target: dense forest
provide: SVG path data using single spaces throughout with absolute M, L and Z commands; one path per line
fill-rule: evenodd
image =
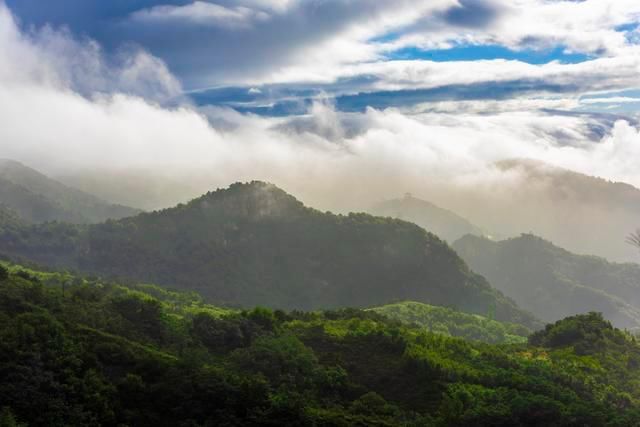
M 597 313 L 566 318 L 531 335 L 528 343 L 493 345 L 455 338 L 392 319 L 376 312 L 352 309 L 318 312 L 225 309 L 204 304 L 196 294 L 172 292 L 150 285 L 125 285 L 60 273 L 48 273 L 6 264 L 0 270 L 0 424 L 33 426 L 108 425 L 204 426 L 209 425 L 290 425 L 543 426 L 627 426 L 640 424 L 640 347 L 633 337 L 614 328 Z
M 400 300 L 410 300 L 453 307 L 483 315 L 492 310 L 497 320 L 513 322 L 533 328 L 541 326 L 533 315 L 518 308 L 514 302 L 496 290 L 482 277 L 474 273 L 446 243 L 414 224 L 389 218 L 379 218 L 364 214 L 334 215 L 309 208 L 272 184 L 252 182 L 209 193 L 184 205 L 165 210 L 89 226 L 50 223 L 0 232 L 0 250 L 15 259 L 26 259 L 45 265 L 137 281 L 146 281 L 198 292 L 211 302 L 249 307 L 259 305 L 285 309 L 306 309 L 373 306 Z
M 476 236 L 466 236 L 453 244 L 454 248 L 473 270 L 485 276 L 495 287 L 514 299 L 518 304 L 546 322 L 554 321 L 570 315 L 590 311 L 601 312 L 618 327 L 630 329 L 640 328 L 640 265 L 611 263 L 602 258 L 573 254 L 541 238 L 527 234 L 519 237 L 498 242 Z
M 421 327 L 436 333 L 495 344 L 504 343 L 521 343 L 526 341 L 526 337 L 530 334 L 531 330 L 521 325 L 496 321 L 492 319 L 492 312 L 487 313 L 489 317 L 466 313 L 451 308 L 431 305 L 410 301 L 394 303 L 370 309 L 370 310 L 405 323 Z

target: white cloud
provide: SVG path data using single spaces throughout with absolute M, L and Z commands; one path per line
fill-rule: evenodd
M 297 118 L 262 118 L 219 109 L 208 109 L 208 117 L 189 106 L 167 109 L 149 101 L 122 81 L 137 87 L 163 87 L 174 80 L 153 68 L 157 60 L 139 51 L 121 63 L 129 65 L 111 70 L 100 54 L 100 48 L 91 42 L 77 43 L 66 34 L 53 32 L 27 37 L 21 35 L 5 9 L 0 10 L 3 31 L 0 38 L 0 135 L 2 157 L 12 157 L 52 169 L 101 168 L 164 170 L 188 175 L 194 172 L 211 175 L 211 182 L 224 183 L 242 179 L 262 178 L 290 184 L 297 188 L 318 188 L 326 183 L 351 181 L 353 189 L 372 181 L 381 183 L 376 189 L 419 187 L 428 178 L 449 181 L 451 177 L 472 174 L 497 160 L 515 157 L 528 157 L 594 174 L 621 179 L 640 185 L 640 178 L 628 162 L 637 146 L 637 134 L 621 121 L 600 144 L 592 144 L 593 119 L 585 116 L 568 116 L 539 113 L 537 109 L 573 101 L 557 99 L 530 100 L 520 112 L 513 104 L 489 113 L 487 105 L 468 103 L 466 110 L 456 111 L 447 103 L 422 113 L 369 109 L 360 115 L 335 112 L 329 103 L 316 103 L 309 113 L 308 121 L 296 124 Z M 436 83 L 449 78 L 450 70 L 429 64 L 414 72 L 393 70 L 392 65 L 378 64 L 373 66 L 391 82 L 410 82 L 430 79 Z M 77 58 L 90 57 L 93 63 L 81 84 L 76 83 Z M 471 77 L 453 76 L 458 79 L 482 78 L 484 62 L 469 70 Z M 558 79 L 571 74 L 558 65 L 549 65 L 550 71 Z M 616 66 L 603 59 L 598 69 L 611 72 Z M 77 54 L 43 54 L 54 45 L 53 52 L 73 51 Z M 533 75 L 539 72 L 537 68 L 516 64 Z M 149 62 L 137 66 L 140 55 Z M 587 67 L 580 63 L 573 68 Z M 52 45 L 51 37 L 59 39 Z
M 201 85 L 239 84 L 256 85 L 274 82 L 326 82 L 349 76 L 369 77 L 368 71 L 378 63 L 387 63 L 385 54 L 401 48 L 439 49 L 462 45 L 498 45 L 516 50 L 529 49 L 563 49 L 568 53 L 583 53 L 616 61 L 637 61 L 638 50 L 629 34 L 619 30 L 619 26 L 639 21 L 640 3 L 634 0 L 589 0 L 578 2 L 569 1 L 517 0 L 513 2 L 462 0 L 398 1 L 394 2 L 329 0 L 321 3 L 293 0 L 270 7 L 263 1 L 229 1 L 222 6 L 201 1 L 178 7 L 159 6 L 137 13 L 133 16 L 167 16 L 179 13 L 181 18 L 207 17 L 206 9 L 214 14 L 243 10 L 242 18 L 229 18 L 227 23 L 232 26 L 237 20 L 246 31 L 242 37 L 226 34 L 202 34 L 202 48 L 197 56 L 210 55 L 216 66 L 205 72 L 206 78 L 198 79 Z M 493 68 L 485 67 L 485 79 L 501 78 L 502 62 L 496 61 Z M 468 63 L 457 62 L 448 65 L 447 72 L 466 74 Z M 253 15 L 256 10 L 273 17 L 247 30 L 248 23 L 257 21 Z M 484 4 L 490 15 L 482 25 L 475 25 L 478 13 L 486 13 L 476 9 L 478 4 Z M 229 44 L 251 58 L 234 55 L 226 49 Z M 223 65 L 214 61 L 218 54 L 226 58 Z M 457 25 L 461 20 L 469 19 L 473 26 Z M 420 60 L 410 69 L 417 72 Z M 209 17 L 204 20 L 215 24 L 216 19 Z M 257 45 L 262 53 L 254 51 Z
M 190 89 L 240 84 L 255 85 L 276 81 L 326 81 L 362 71 L 358 76 L 364 80 L 371 63 L 387 60 L 385 55 L 400 48 L 440 48 L 461 45 L 495 45 L 516 49 L 564 49 L 569 53 L 585 53 L 595 57 L 618 58 L 637 57 L 636 31 L 628 24 L 637 23 L 640 16 L 640 3 L 635 0 L 596 0 L 576 1 L 516 0 L 508 2 L 493 0 L 241 0 L 193 1 L 172 5 L 157 0 L 145 3 L 156 6 L 137 11 L 135 2 L 113 8 L 114 17 L 98 20 L 94 36 L 103 37 L 110 43 L 133 41 L 164 60 Z M 467 63 L 458 63 L 450 68 L 457 74 L 465 74 Z M 91 26 L 86 24 L 83 31 L 91 33 Z M 500 75 L 500 63 L 492 71 Z M 627 32 L 619 29 L 626 24 Z
M 503 100 L 496 100 L 488 99 L 484 100 L 460 101 L 450 101 L 428 102 L 420 103 L 410 107 L 401 109 L 409 114 L 422 113 L 472 114 L 495 114 L 509 112 L 529 112 L 543 110 L 562 110 L 566 111 L 574 109 L 579 106 L 578 100 L 574 98 L 551 97 L 543 98 L 535 98 L 518 98 Z
M 289 43 L 287 55 L 264 56 L 265 64 L 254 64 L 251 73 L 231 73 L 218 77 L 218 83 L 254 85 L 291 82 L 327 83 L 349 78 L 365 80 L 373 76 L 374 82 L 381 81 L 369 89 L 386 89 L 434 86 L 439 80 L 447 84 L 449 80 L 467 82 L 528 78 L 553 78 L 564 84 L 573 83 L 572 77 L 579 83 L 583 76 L 600 80 L 595 86 L 619 86 L 638 76 L 639 51 L 626 34 L 618 29 L 620 25 L 637 22 L 640 15 L 640 3 L 632 0 L 572 2 L 568 1 L 518 0 L 510 3 L 485 2 L 496 11 L 496 17 L 482 26 L 469 28 L 450 24 L 443 16 L 460 2 L 444 1 L 389 2 L 387 8 L 375 2 L 361 5 L 359 14 L 347 15 L 340 28 L 327 26 L 325 31 L 313 18 L 309 22 L 309 32 L 322 32 L 322 37 Z M 514 61 L 461 61 L 442 64 L 428 61 L 388 61 L 384 55 L 392 51 L 407 47 L 433 49 L 452 47 L 460 44 L 499 45 L 514 49 L 554 49 L 562 46 L 568 53 L 587 53 L 599 58 L 584 65 L 555 63 L 535 65 Z M 269 27 L 259 27 L 254 35 L 238 42 L 259 45 L 267 52 L 280 40 Z M 309 5 L 302 2 L 292 2 L 286 10 L 289 25 L 295 28 L 295 19 L 309 12 Z M 388 33 L 397 33 L 397 38 L 381 41 L 374 40 Z
M 364 113 L 340 113 L 326 101 L 316 103 L 305 117 L 264 118 L 213 107 L 201 110 L 188 105 L 168 109 L 145 95 L 156 86 L 172 94 L 177 83 L 156 58 L 135 50 L 112 65 L 93 41 L 78 42 L 68 34 L 52 31 L 27 35 L 20 34 L 5 8 L 0 7 L 0 157 L 14 158 L 50 173 L 68 175 L 84 172 L 126 175 L 131 171 L 144 174 L 168 176 L 191 184 L 190 193 L 180 192 L 173 200 L 190 198 L 201 192 L 236 181 L 259 179 L 272 181 L 314 205 L 324 208 L 358 209 L 369 202 L 409 191 L 457 206 L 462 215 L 485 209 L 485 221 L 504 207 L 498 219 L 518 230 L 528 226 L 511 214 L 516 205 L 491 205 L 501 194 L 514 195 L 526 184 L 518 174 L 493 167 L 494 161 L 526 157 L 590 174 L 639 184 L 640 131 L 626 121 L 617 121 L 613 127 L 596 117 L 544 113 L 541 109 L 573 104 L 574 98 L 542 98 L 488 103 L 470 102 L 432 104 L 413 111 L 367 109 Z M 353 76 L 363 72 L 378 76 L 386 87 L 485 81 L 498 74 L 504 79 L 529 77 L 554 82 L 586 82 L 590 88 L 628 84 L 636 79 L 637 63 L 627 58 L 606 58 L 588 63 L 568 66 L 552 64 L 542 67 L 506 62 L 465 63 L 465 75 L 452 65 L 428 63 L 368 64 L 354 67 Z M 526 205 L 535 226 L 535 215 L 545 213 Z M 611 83 L 598 82 L 609 74 Z M 598 244 L 603 238 L 598 234 L 594 239 Z
M 366 75 L 365 84 L 354 87 L 363 91 L 390 90 L 408 90 L 441 87 L 451 85 L 460 85 L 481 84 L 520 81 L 530 82 L 531 92 L 543 93 L 551 88 L 579 94 L 586 92 L 635 87 L 640 84 L 640 51 L 634 49 L 633 54 L 617 57 L 607 57 L 574 64 L 566 64 L 555 62 L 539 65 L 513 60 L 486 60 L 439 62 L 419 60 L 380 61 L 322 68 L 322 66 L 283 69 L 271 75 L 266 82 L 282 84 L 289 82 L 311 82 L 329 84 L 346 79 L 357 79 Z
M 607 97 L 589 98 L 580 99 L 580 104 L 598 104 L 607 103 L 605 104 L 613 103 L 617 104 L 632 103 L 640 103 L 640 98 L 628 97 L 614 96 Z
M 269 19 L 269 14 L 263 11 L 242 6 L 230 7 L 226 7 L 213 3 L 202 1 L 197 1 L 183 6 L 174 6 L 162 5 L 138 11 L 131 15 L 131 19 L 135 22 L 151 23 L 174 22 L 186 21 L 192 23 L 222 27 L 230 29 L 237 29 L 248 28 L 256 21 L 260 21 Z
M 91 40 L 78 40 L 67 31 L 59 31 L 46 27 L 39 31 L 23 34 L 19 32 L 11 15 L 0 2 L 0 78 L 4 84 L 25 85 L 35 84 L 67 90 L 86 95 L 99 92 L 104 93 L 120 92 L 160 101 L 179 96 L 182 92 L 181 84 L 169 71 L 162 61 L 137 48 L 132 47 L 124 48 L 114 55 L 106 56 L 98 44 Z
M 487 5 L 495 10 L 495 17 L 484 25 L 476 27 L 462 27 L 454 25 L 446 20 L 438 21 L 428 16 L 420 19 L 397 39 L 385 44 L 385 49 L 395 49 L 406 46 L 418 46 L 426 48 L 434 48 L 450 46 L 461 43 L 478 44 L 496 44 L 516 49 L 554 47 L 561 44 L 573 52 L 617 54 L 628 46 L 624 33 L 616 30 L 619 26 L 637 21 L 640 14 L 640 4 L 633 0 L 618 0 L 614 1 L 596 0 L 573 1 L 519 0 L 508 2 L 486 1 Z M 477 12 L 468 6 L 478 3 L 474 1 L 465 1 L 470 19 Z
M 282 68 L 315 64 L 322 68 L 373 60 L 379 58 L 379 49 L 368 40 L 400 26 L 410 24 L 421 16 L 442 11 L 454 4 L 454 0 L 349 0 L 310 1 L 300 0 L 269 2 L 265 0 L 226 0 L 217 4 L 199 1 L 180 6 L 162 5 L 134 12 L 120 24 L 117 30 L 125 37 L 139 42 L 167 60 L 189 84 L 190 88 L 233 84 L 251 79 L 258 80 Z M 170 31 L 177 39 L 163 36 Z M 189 42 L 178 42 L 183 38 Z

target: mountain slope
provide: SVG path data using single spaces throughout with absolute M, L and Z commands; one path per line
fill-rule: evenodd
M 392 319 L 398 320 L 404 323 L 423 327 L 432 332 L 495 344 L 502 343 L 517 343 L 526 342 L 526 338 L 532 331 L 520 325 L 499 322 L 483 316 L 465 313 L 450 308 L 430 305 L 417 302 L 407 301 L 405 302 L 389 304 L 369 309 Z
M 484 278 L 473 273 L 447 244 L 413 224 L 398 220 L 379 218 L 363 214 L 335 215 L 310 209 L 285 192 L 270 184 L 254 182 L 233 185 L 174 208 L 86 227 L 74 227 L 61 224 L 32 227 L 19 235 L 7 233 L 0 235 L 0 252 L 46 264 L 98 274 L 142 280 L 199 291 L 211 301 L 247 306 L 264 305 L 273 307 L 310 309 L 346 306 L 362 307 L 379 305 L 395 300 L 411 300 L 458 307 L 462 310 L 484 314 L 495 307 L 496 319 L 537 326 L 535 319 L 491 287 Z
M 412 222 L 447 241 L 452 242 L 467 234 L 474 234 L 483 235 L 482 230 L 472 224 L 467 220 L 452 212 L 441 208 L 427 201 L 416 198 L 406 194 L 405 198 L 389 200 L 378 204 L 369 209 L 370 213 L 375 215 L 396 218 Z
M 455 192 L 448 197 L 438 199 L 456 211 L 465 213 L 469 220 L 496 235 L 513 238 L 524 232 L 533 233 L 575 253 L 592 254 L 619 262 L 639 262 L 640 257 L 637 251 L 625 243 L 626 236 L 640 226 L 640 190 L 628 184 L 616 182 L 552 166 L 541 162 L 528 160 L 513 160 L 498 162 L 496 173 L 503 178 L 485 188 L 476 188 L 472 186 L 465 191 Z
M 574 254 L 532 235 L 522 235 L 521 237 L 498 242 L 474 236 L 465 236 L 452 246 L 473 269 L 486 277 L 495 286 L 513 299 L 520 305 L 545 321 L 554 321 L 567 316 L 587 311 L 599 311 L 621 328 L 640 328 L 640 265 L 610 263 L 601 258 Z
M 0 204 L 0 229 L 5 230 L 16 230 L 26 225 L 18 216 L 14 211 L 4 205 Z
M 12 209 L 25 221 L 37 223 L 56 220 L 74 223 L 94 223 L 135 215 L 141 211 L 124 206 L 110 204 L 84 192 L 68 187 L 32 169 L 12 160 L 0 159 L 0 202 Z
M 640 346 L 631 336 L 615 329 L 598 314 L 581 315 L 559 322 L 532 336 L 529 343 L 497 346 L 448 337 L 394 321 L 374 312 L 349 309 L 326 312 L 281 312 L 260 308 L 240 312 L 204 305 L 196 295 L 168 292 L 151 285 L 131 286 L 75 277 L 67 273 L 46 273 L 0 264 L 0 424 L 5 425 L 55 426 L 114 425 L 143 426 L 282 426 L 305 425 L 330 426 L 640 426 Z

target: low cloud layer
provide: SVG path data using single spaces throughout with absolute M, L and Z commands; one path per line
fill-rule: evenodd
M 356 181 L 354 187 L 372 180 L 389 183 L 388 188 L 419 188 L 423 180 L 440 179 L 446 181 L 482 170 L 487 165 L 505 158 L 532 158 L 584 172 L 640 185 L 640 177 L 633 161 L 640 152 L 638 130 L 628 123 L 586 115 L 556 115 L 539 108 L 485 111 L 430 111 L 419 113 L 400 110 L 369 109 L 362 113 L 335 112 L 330 100 L 318 100 L 305 116 L 271 118 L 243 115 L 224 108 L 199 109 L 188 104 L 163 108 L 156 95 L 171 96 L 179 93 L 179 84 L 159 60 L 142 51 L 123 51 L 116 65 L 109 61 L 95 42 L 76 40 L 68 33 L 51 29 L 27 33 L 20 32 L 7 9 L 2 7 L 0 14 L 2 25 L 0 69 L 0 115 L 3 121 L 1 140 L 6 141 L 3 154 L 52 170 L 80 168 L 104 168 L 164 170 L 174 173 L 210 174 L 219 184 L 252 177 L 292 183 Z M 605 136 L 594 140 L 593 129 L 598 127 Z M 540 99 L 540 106 L 559 101 Z M 480 71 L 464 78 L 478 78 Z
M 104 52 L 96 42 L 78 38 L 67 31 L 50 28 L 23 32 L 19 29 L 7 8 L 0 6 L 0 157 L 16 159 L 56 176 L 113 177 L 146 177 L 153 182 L 180 182 L 161 200 L 165 203 L 184 201 L 201 192 L 242 180 L 261 179 L 276 183 L 315 206 L 340 210 L 359 209 L 370 203 L 409 191 L 457 208 L 464 216 L 478 200 L 472 198 L 468 204 L 457 202 L 450 195 L 512 195 L 525 183 L 526 175 L 494 166 L 503 159 L 527 158 L 614 180 L 619 180 L 640 186 L 640 134 L 634 120 L 605 115 L 554 113 L 553 108 L 577 102 L 573 99 L 539 98 L 500 104 L 502 108 L 491 107 L 491 101 L 431 104 L 410 110 L 366 108 L 363 112 L 346 113 L 336 110 L 331 99 L 317 99 L 305 115 L 284 117 L 261 117 L 218 107 L 196 107 L 180 99 L 181 85 L 161 60 L 140 49 L 120 50 L 116 56 Z M 395 76 L 392 70 L 376 65 L 389 81 L 407 81 L 416 76 L 415 72 Z M 548 72 L 560 79 L 572 73 L 550 64 Z M 425 78 L 444 78 L 445 71 L 425 73 Z M 477 70 L 465 79 L 478 79 L 484 65 L 479 64 Z M 616 68 L 605 60 L 593 69 Z M 623 74 L 619 79 L 632 79 L 631 74 Z

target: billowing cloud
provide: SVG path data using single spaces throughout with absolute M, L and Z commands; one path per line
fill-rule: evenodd
M 572 90 L 554 97 L 538 94 L 526 98 L 484 99 L 419 103 L 411 108 L 368 108 L 355 112 L 339 111 L 331 97 L 316 99 L 303 116 L 261 117 L 215 106 L 199 107 L 174 101 L 181 85 L 160 59 L 139 48 L 122 49 L 116 56 L 94 41 L 58 29 L 20 30 L 8 10 L 0 5 L 0 156 L 19 160 L 54 175 L 119 177 L 144 176 L 184 183 L 179 190 L 163 199 L 163 203 L 187 200 L 207 190 L 241 180 L 261 179 L 272 181 L 320 208 L 358 209 L 372 201 L 409 191 L 458 208 L 464 214 L 470 203 L 515 191 L 527 182 L 521 174 L 494 166 L 500 160 L 526 157 L 586 173 L 640 185 L 637 161 L 640 155 L 640 135 L 635 119 L 608 115 L 579 114 L 563 111 L 580 101 Z M 413 86 L 429 87 L 530 80 L 594 91 L 635 84 L 639 65 L 632 56 L 602 58 L 578 64 L 553 63 L 542 66 L 506 61 L 463 63 L 464 73 L 452 63 L 412 62 L 349 64 L 333 77 L 369 75 L 375 89 L 406 89 Z M 271 12 L 272 20 L 298 6 L 293 2 Z M 254 96 L 265 90 L 260 86 L 248 86 L 243 93 Z M 456 205 L 456 199 L 470 202 Z
M 105 54 L 99 44 L 89 39 L 78 39 L 66 30 L 55 30 L 50 27 L 45 27 L 39 31 L 20 33 L 11 14 L 0 3 L 0 53 L 2 60 L 0 67 L 0 77 L 6 85 L 30 85 L 34 84 L 68 90 L 84 95 L 119 92 L 162 101 L 179 96 L 182 92 L 181 84 L 169 71 L 162 61 L 135 47 L 125 47 L 109 55 Z
M 46 29 L 41 32 L 24 34 L 19 31 L 7 10 L 3 8 L 0 17 L 2 24 L 0 71 L 0 116 L 5 124 L 0 131 L 4 154 L 49 168 L 127 168 L 210 174 L 215 182 L 228 182 L 240 179 L 260 178 L 295 182 L 328 181 L 359 177 L 358 184 L 371 179 L 387 182 L 386 188 L 418 187 L 425 178 L 450 180 L 450 174 L 463 176 L 501 159 L 517 157 L 527 157 L 608 177 L 627 180 L 640 185 L 640 179 L 630 164 L 637 136 L 631 125 L 622 121 L 616 124 L 590 115 L 556 115 L 545 111 L 574 101 L 558 99 L 528 100 L 529 109 L 519 110 L 512 101 L 512 108 L 488 108 L 487 104 L 466 102 L 467 110 L 453 111 L 455 103 L 434 104 L 434 109 L 426 106 L 413 111 L 368 109 L 361 113 L 343 113 L 335 110 L 330 101 L 319 101 L 302 117 L 267 118 L 234 113 L 224 108 L 197 109 L 188 105 L 168 108 L 155 103 L 155 98 L 147 96 L 148 88 L 162 88 L 161 92 L 172 95 L 178 84 L 157 59 L 141 51 L 124 52 L 121 60 L 114 66 L 104 56 L 96 42 L 75 40 L 69 33 Z M 397 72 L 381 63 L 378 73 L 392 82 L 419 80 L 416 73 Z M 449 70 L 435 68 L 422 72 L 434 82 L 451 78 Z M 462 84 L 482 77 L 484 64 L 468 64 L 479 67 L 467 76 L 453 76 Z M 547 80 L 553 75 L 560 79 L 569 74 L 557 65 L 549 65 Z M 332 171 L 332 178 L 320 179 L 328 166 Z M 597 69 L 617 67 L 604 62 Z M 531 69 L 531 76 L 539 75 L 539 69 Z
M 110 24 L 110 34 L 116 34 L 119 38 L 134 41 L 165 60 L 190 87 L 227 84 L 266 76 L 284 67 L 299 64 L 323 63 L 334 65 L 372 60 L 378 57 L 375 47 L 367 45 L 366 40 L 395 25 L 411 22 L 415 15 L 432 10 L 440 10 L 450 0 L 439 0 L 432 2 L 365 0 L 337 0 L 314 2 L 296 0 L 287 2 L 225 1 L 221 3 L 200 1 L 181 4 L 160 4 L 147 8 L 132 10 Z
M 135 43 L 167 63 L 172 71 L 190 88 L 245 84 L 253 86 L 274 81 L 326 80 L 331 75 L 335 80 L 352 74 L 355 64 L 366 78 L 366 69 L 385 59 L 387 54 L 399 49 L 438 49 L 469 45 L 483 46 L 497 45 L 516 50 L 529 49 L 558 49 L 567 53 L 581 52 L 596 57 L 620 57 L 638 56 L 634 49 L 640 4 L 633 0 L 604 1 L 600 0 L 570 1 L 522 0 L 507 2 L 488 0 L 330 0 L 319 2 L 299 0 L 197 0 L 144 0 L 133 2 L 104 2 L 100 0 L 60 0 L 49 2 L 30 0 L 6 0 L 9 6 L 21 16 L 26 26 L 65 25 L 77 34 L 90 36 L 110 51 L 124 44 Z
M 141 24 L 162 24 L 186 22 L 190 24 L 197 24 L 203 26 L 209 26 L 222 27 L 228 29 L 241 29 L 250 27 L 254 21 L 260 21 L 269 19 L 270 15 L 266 12 L 245 7 L 240 6 L 232 8 L 225 7 L 214 3 L 210 3 L 203 1 L 197 1 L 191 4 L 180 6 L 176 6 L 162 5 L 135 12 L 130 16 L 132 20 Z

